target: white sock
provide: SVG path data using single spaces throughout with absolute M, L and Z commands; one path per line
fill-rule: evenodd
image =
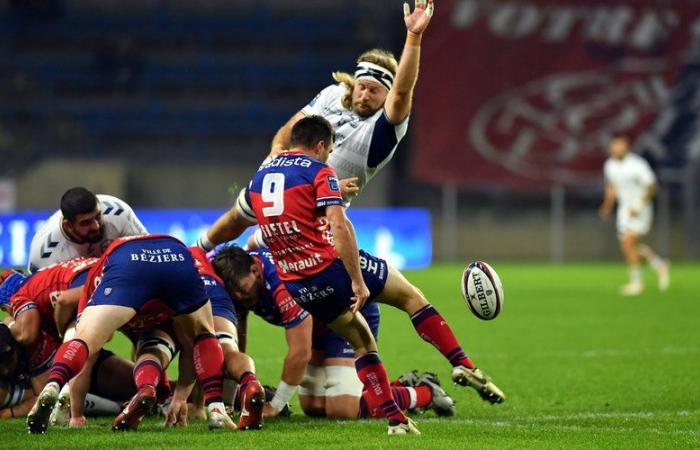
M 664 266 L 664 262 L 658 255 L 654 255 L 654 257 L 650 258 L 648 261 L 654 270 L 658 272 Z
M 106 416 L 119 414 L 123 408 L 120 403 L 88 393 L 85 399 L 85 415 L 98 416 Z
M 641 272 L 641 268 L 637 266 L 638 267 L 633 267 L 629 269 L 630 278 L 630 282 L 636 284 L 640 284 L 642 279 Z
M 416 407 L 417 401 L 417 394 L 414 387 L 408 387 L 406 388 L 409 394 L 409 404 L 407 409 L 411 409 Z

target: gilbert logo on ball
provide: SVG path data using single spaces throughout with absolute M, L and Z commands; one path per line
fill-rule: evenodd
M 467 305 L 473 314 L 480 319 L 487 320 L 491 320 L 498 316 L 502 308 L 504 300 L 504 294 L 502 284 L 500 278 L 494 269 L 489 265 L 482 261 L 475 261 L 467 266 L 462 275 L 461 286 L 463 296 Z

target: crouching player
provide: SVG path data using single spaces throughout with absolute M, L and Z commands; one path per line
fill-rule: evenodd
M 473 386 L 484 399 L 492 403 L 501 403 L 505 396 L 473 363 L 465 354 L 447 323 L 417 288 L 409 283 L 400 272 L 383 264 L 371 266 L 372 278 L 387 279 L 383 285 L 365 277 L 367 270 L 363 273 L 352 224 L 346 217 L 337 176 L 325 163 L 332 149 L 333 133 L 328 121 L 318 116 L 310 116 L 300 120 L 293 126 L 289 151 L 260 167 L 249 186 L 247 199 L 261 228 L 264 240 L 273 255 L 279 276 L 296 301 L 315 318 L 327 324 L 349 342 L 357 355 L 356 370 L 369 395 L 380 404 L 389 422 L 389 434 L 418 433 L 417 429 L 401 411 L 392 397 L 386 372 L 378 357 L 376 343 L 366 322 L 358 312 L 370 297 L 404 310 L 409 315 L 418 334 L 437 348 L 453 366 L 452 379 L 459 384 Z
M 349 343 L 319 321 L 314 321 L 312 334 L 310 319 L 307 313 L 296 304 L 280 281 L 271 255 L 266 248 L 247 252 L 239 247 L 232 246 L 221 249 L 214 258 L 213 265 L 232 293 L 243 323 L 248 311 L 254 312 L 272 325 L 284 326 L 289 349 L 284 363 L 282 378 L 273 400 L 266 405 L 266 415 L 277 415 L 299 387 L 301 408 L 307 415 L 346 419 L 361 417 L 383 417 L 381 410 L 363 390 L 363 386 L 357 376 L 354 366 L 355 355 Z M 409 386 L 402 386 L 398 383 L 392 383 L 392 393 L 401 410 L 430 407 L 439 415 L 454 415 L 454 403 L 439 385 L 436 376 L 414 376 Z M 377 303 L 367 303 L 361 312 L 376 339 L 379 325 L 379 309 Z
M 26 367 L 26 372 L 32 381 L 33 392 L 38 393 L 44 386 L 53 357 L 61 341 L 58 335 L 55 320 L 55 313 L 69 296 L 72 291 L 80 290 L 85 281 L 89 269 L 97 262 L 97 258 L 80 258 L 49 266 L 28 277 L 11 269 L 0 274 L 0 304 L 12 314 L 14 321 L 11 329 L 12 337 L 17 343 L 17 353 L 21 362 L 17 367 L 21 372 Z M 121 401 L 129 398 L 135 392 L 128 384 L 115 385 L 105 378 L 105 374 L 110 373 L 126 374 L 131 371 L 131 363 L 103 349 L 96 357 L 97 363 L 87 403 L 89 412 L 94 415 L 111 414 L 119 410 Z M 26 415 L 27 410 L 22 409 L 21 417 Z M 90 386 L 85 385 L 86 393 Z
M 29 433 L 45 433 L 50 413 L 57 401 L 60 388 L 82 370 L 90 354 L 99 351 L 115 331 L 133 318 L 147 301 L 155 298 L 160 299 L 172 310 L 177 339 L 182 344 L 178 382 L 168 414 L 177 417 L 187 410 L 187 398 L 197 377 L 202 385 L 208 412 L 210 428 L 234 428 L 234 424 L 226 414 L 222 399 L 223 369 L 223 354 L 215 336 L 211 308 L 193 259 L 186 246 L 173 237 L 161 235 L 124 238 L 114 241 L 90 272 L 82 294 L 87 300 L 85 308 L 80 312 L 75 338 L 63 343 L 58 350 L 49 374 L 48 383 L 41 392 L 26 421 Z M 131 402 L 149 408 L 156 400 L 151 390 L 138 385 L 138 390 Z

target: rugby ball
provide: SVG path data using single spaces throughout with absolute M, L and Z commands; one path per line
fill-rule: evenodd
M 496 271 L 489 265 L 482 261 L 475 261 L 467 266 L 462 275 L 461 286 L 463 296 L 467 305 L 473 314 L 478 318 L 484 320 L 491 320 L 497 317 L 500 313 L 502 309 L 504 301 L 504 295 L 502 283 Z

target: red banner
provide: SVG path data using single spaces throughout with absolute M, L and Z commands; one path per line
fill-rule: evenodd
M 700 36 L 700 3 L 642 0 L 630 1 L 570 0 L 512 1 L 482 0 L 443 0 L 436 3 L 436 13 L 423 41 L 421 68 L 415 106 L 413 175 L 421 180 L 435 183 L 486 184 L 516 187 L 547 187 L 553 184 L 584 185 L 600 181 L 607 143 L 613 133 L 626 133 L 634 138 L 645 132 L 644 139 L 652 139 L 654 130 L 650 126 L 667 99 L 694 32 Z

